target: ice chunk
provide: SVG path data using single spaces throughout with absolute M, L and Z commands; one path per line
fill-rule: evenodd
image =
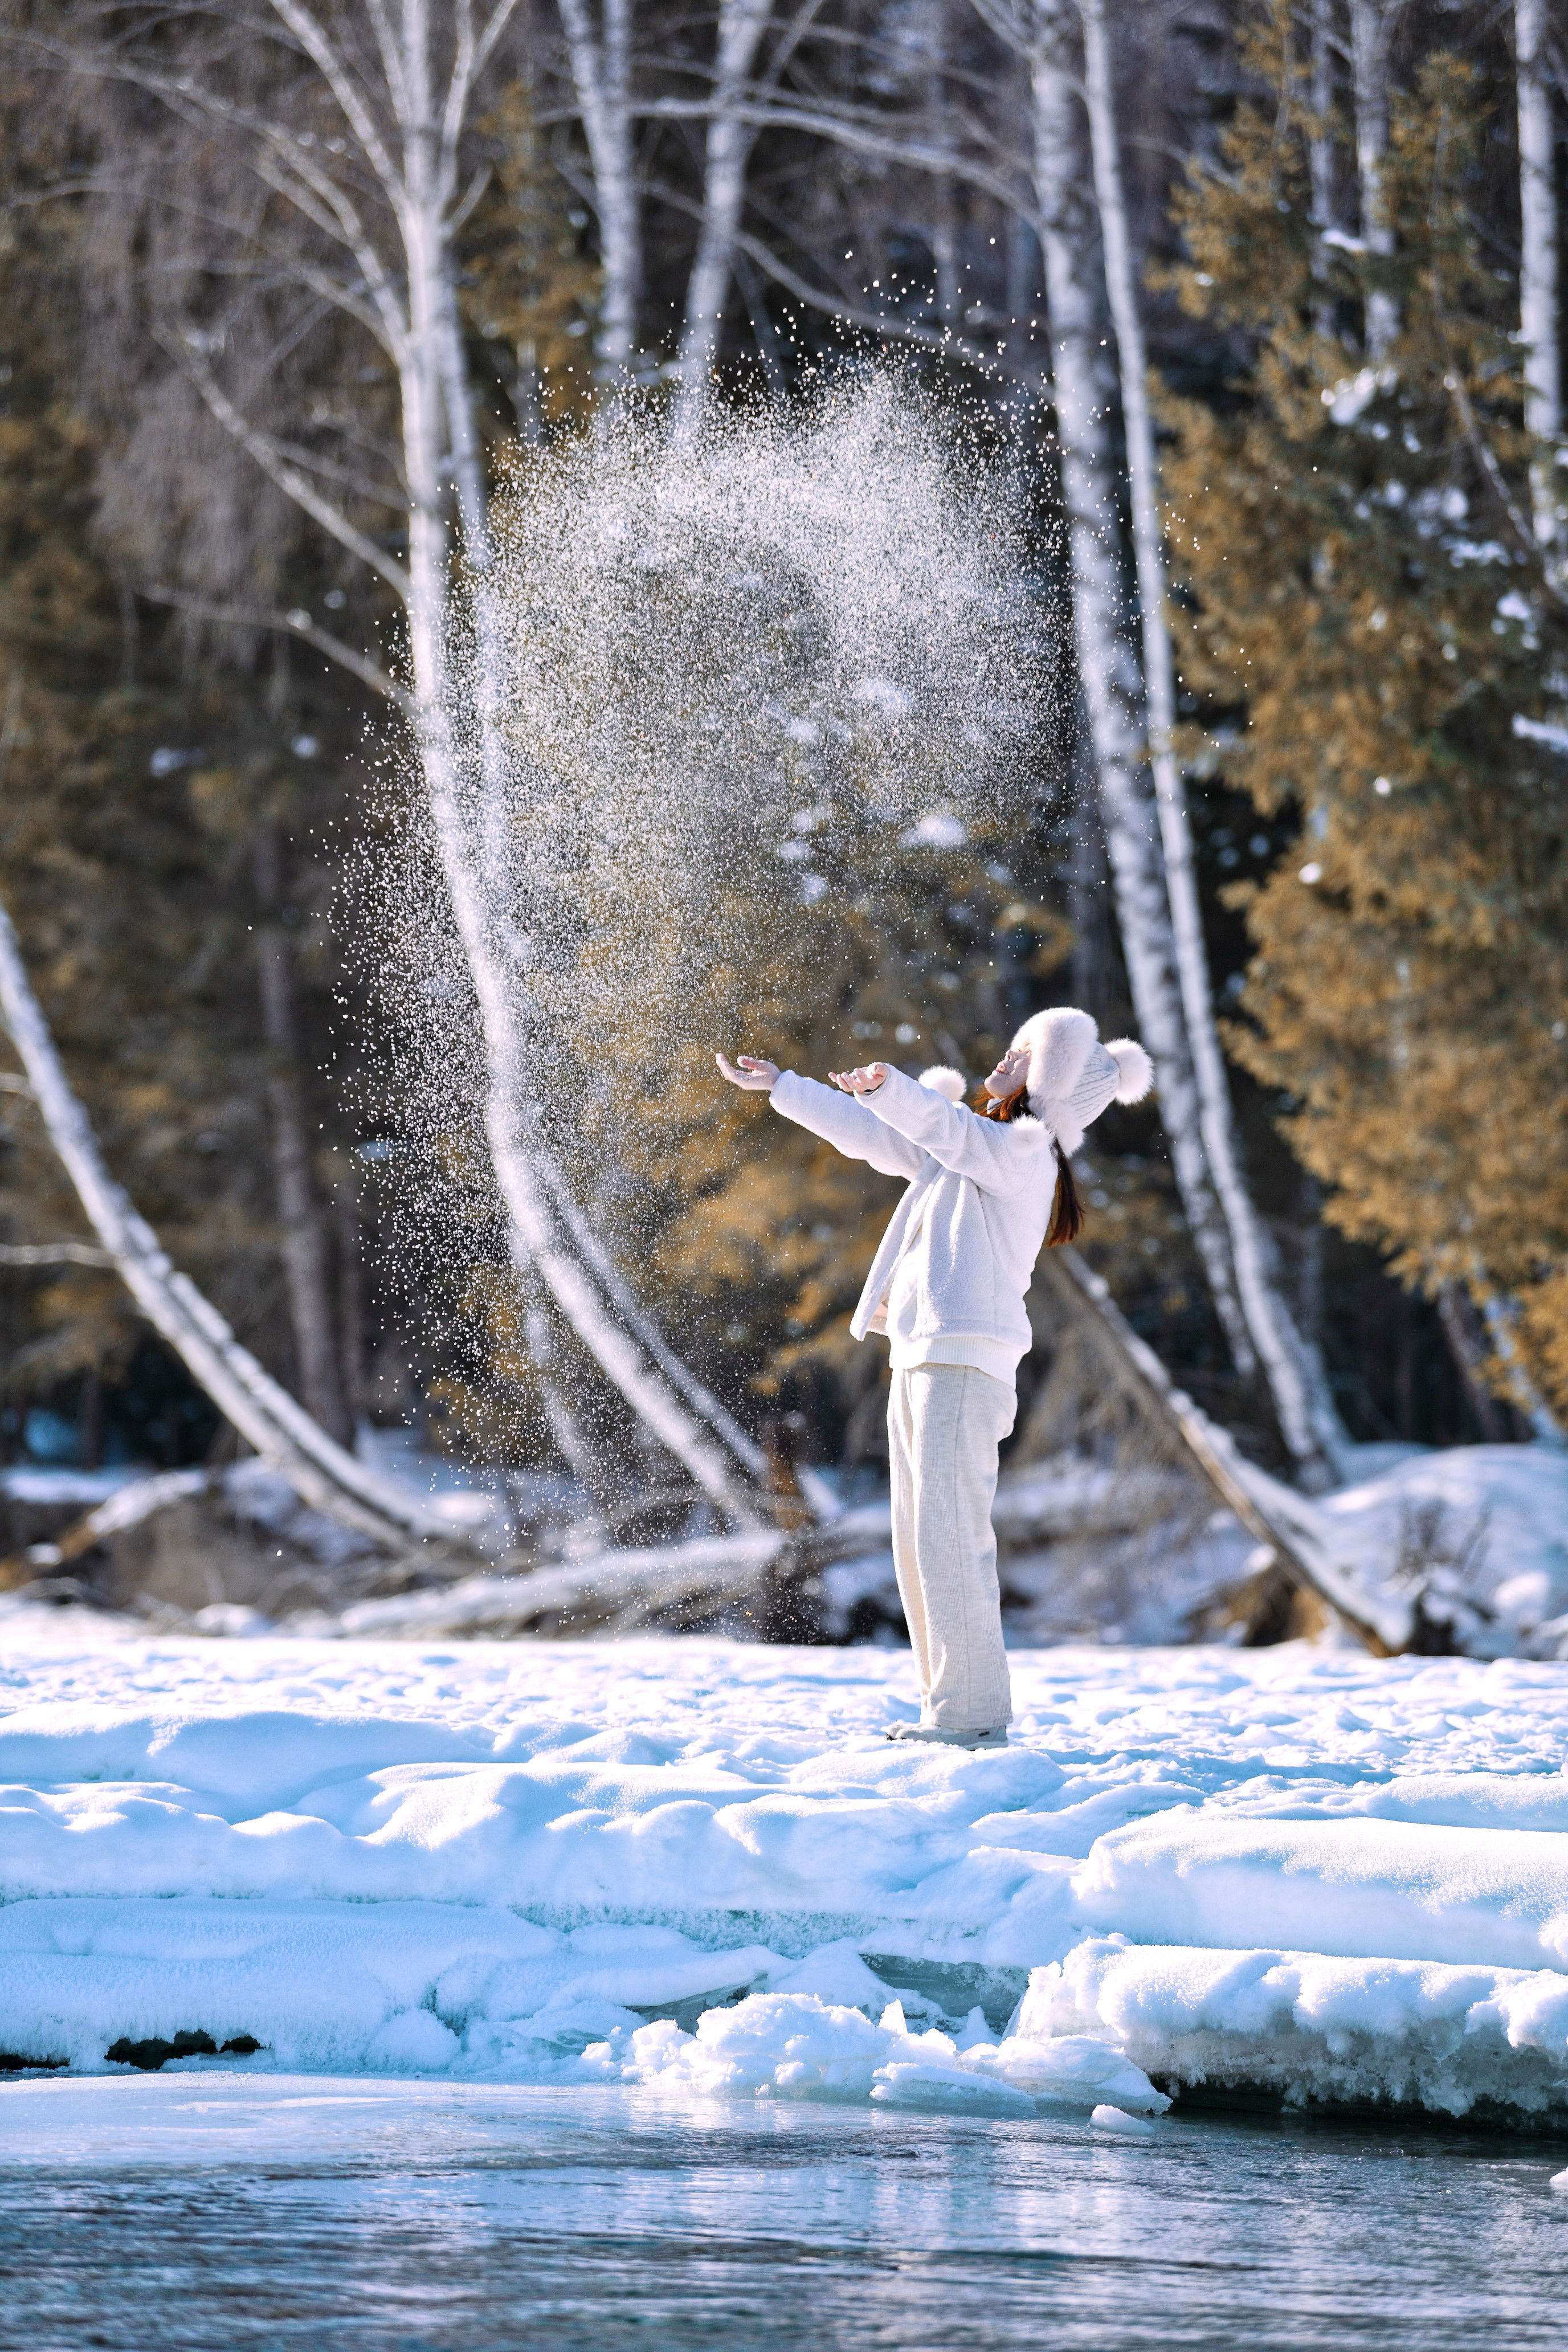
M 1154 2126 L 1146 2119 L 1130 2114 L 1112 2105 L 1100 2105 L 1093 2109 L 1090 2119 L 1092 2125 L 1116 2135 L 1135 2137 L 1152 2137 Z
M 888 1985 L 868 1967 L 853 1939 L 844 1938 L 818 1948 L 801 1959 L 769 1973 L 765 1990 L 781 1993 L 807 1993 L 830 2005 L 858 2008 L 869 2013 L 897 2012 L 901 2027 L 903 2012 L 900 2001 L 888 2002 Z M 905 1994 L 902 1998 L 916 2000 L 916 1995 Z
M 983 2076 L 956 2068 L 918 2062 L 885 2064 L 877 2073 L 869 2096 L 875 2103 L 960 2114 L 973 2114 L 1034 2118 L 1036 2101 L 1000 2080 Z
M 1026 1997 L 1017 2032 L 1007 2036 L 992 2053 L 971 2052 L 971 2063 L 997 2074 L 1021 2090 L 1065 2104 L 1088 2106 L 1108 2100 L 1152 2113 L 1163 2113 L 1171 2104 L 1110 2036 L 1095 2037 L 1068 2031 L 1034 2031 Z
M 399 2011 L 374 2032 L 366 2044 L 363 2062 L 367 2067 L 403 2074 L 447 2070 L 460 2050 L 457 2035 L 430 2011 L 422 2008 Z

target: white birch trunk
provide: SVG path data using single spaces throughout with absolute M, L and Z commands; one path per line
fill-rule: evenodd
M 1511 1400 L 1526 1421 L 1536 1442 L 1561 1449 L 1567 1442 L 1562 1426 L 1520 1358 L 1513 1329 L 1519 1314 L 1517 1300 L 1493 1284 L 1482 1261 L 1477 1257 L 1467 1286 L 1482 1317 L 1496 1356 L 1505 1369 Z
M 1515 0 L 1515 24 L 1521 246 L 1520 277 L 1521 334 L 1524 348 L 1525 423 L 1532 442 L 1531 474 L 1532 524 L 1550 574 L 1560 581 L 1568 575 L 1568 471 L 1561 464 L 1563 417 L 1559 306 L 1559 249 L 1551 87 L 1544 52 L 1548 29 L 1546 0 Z
M 1382 169 L 1388 142 L 1387 49 L 1389 0 L 1350 0 L 1352 67 L 1354 95 L 1357 174 L 1360 203 L 1362 240 L 1370 253 L 1383 257 L 1394 254 L 1394 234 L 1386 219 L 1382 186 Z M 1370 358 L 1382 359 L 1400 331 L 1398 308 L 1388 292 L 1378 290 L 1368 294 L 1365 316 L 1366 350 Z
M 1204 1153 L 1225 1216 L 1239 1298 L 1289 1450 L 1299 1468 L 1322 1485 L 1338 1476 L 1347 1442 L 1320 1361 L 1302 1338 L 1284 1297 L 1275 1250 L 1253 1202 L 1242 1166 L 1214 1009 L 1188 808 L 1174 745 L 1176 702 L 1173 654 L 1166 611 L 1166 583 L 1153 426 L 1148 394 L 1148 368 L 1121 169 L 1110 54 L 1102 0 L 1080 0 L 1085 38 L 1085 89 L 1107 289 L 1118 351 L 1139 606 L 1148 735 L 1182 1006 L 1194 1074 Z
M 438 1520 L 422 1499 L 363 1464 L 338 1444 L 260 1365 L 189 1278 L 175 1271 L 157 1238 L 107 1170 L 85 1110 L 72 1090 L 29 981 L 9 914 L 0 906 L 0 1014 L 17 1050 L 50 1140 L 79 1196 L 89 1221 L 125 1286 L 155 1329 L 178 1353 L 198 1383 L 258 1454 L 288 1480 L 303 1499 L 394 1550 L 441 1530 Z
M 934 295 L 939 320 L 955 328 L 959 325 L 961 282 L 957 214 L 953 179 L 950 173 L 939 171 L 932 175 L 931 238 L 935 278 Z M 949 35 L 948 0 L 932 0 L 929 21 L 932 61 L 927 82 L 926 100 L 933 141 L 941 144 L 945 135 L 947 101 L 945 74 Z
M 1310 102 L 1318 125 L 1308 144 L 1314 225 L 1321 239 L 1335 226 L 1333 147 L 1329 129 L 1333 105 L 1332 0 L 1311 0 L 1310 31 Z M 1331 307 L 1326 299 L 1315 307 L 1314 322 L 1319 334 L 1327 337 L 1334 331 Z M 1325 276 L 1326 254 L 1321 240 L 1314 256 L 1314 275 Z
M 1036 182 L 1046 283 L 1062 489 L 1067 513 L 1076 643 L 1123 949 L 1141 1034 L 1156 1066 L 1162 1111 L 1184 1211 L 1237 1370 L 1249 1376 L 1257 1363 L 1238 1298 L 1227 1238 L 1204 1153 L 1197 1096 L 1175 968 L 1175 953 L 1145 754 L 1146 728 L 1137 670 L 1127 639 L 1110 430 L 1114 380 L 1104 354 L 1093 219 L 1085 203 L 1076 85 L 1067 64 L 1068 0 L 1047 0 L 1039 9 L 1032 70 Z
M 514 1262 L 542 1276 L 575 1334 L 645 1425 L 714 1499 L 743 1524 L 756 1521 L 747 1487 L 756 1451 L 688 1373 L 686 1393 L 706 1399 L 710 1414 L 694 1413 L 609 1288 L 563 1235 L 543 1180 L 521 1025 L 519 982 L 504 946 L 504 915 L 493 885 L 506 872 L 507 772 L 493 696 L 502 673 L 485 480 L 458 323 L 446 216 L 454 192 L 435 146 L 427 47 L 412 41 L 403 67 L 408 97 L 398 208 L 408 287 L 408 333 L 401 364 L 405 470 L 410 491 L 408 609 L 417 740 L 426 792 L 458 936 L 480 1011 L 487 1076 L 484 1126 L 493 1168 L 510 1225 Z M 453 732 L 458 692 L 448 667 L 453 627 L 450 550 L 441 506 L 441 478 L 448 462 L 456 483 L 478 652 L 477 757 Z
M 689 280 L 678 362 L 679 383 L 672 422 L 672 436 L 679 446 L 694 441 L 707 414 L 745 190 L 746 165 L 755 133 L 738 113 L 771 11 L 772 0 L 721 0 L 711 110 L 706 138 L 702 216 L 698 246 Z
M 638 326 L 644 272 L 644 247 L 634 152 L 635 127 L 631 96 L 632 0 L 604 0 L 602 35 L 596 35 L 587 0 L 559 0 L 573 79 L 593 170 L 604 278 L 595 344 L 597 373 L 611 386 L 623 383 L 632 371 L 638 351 Z

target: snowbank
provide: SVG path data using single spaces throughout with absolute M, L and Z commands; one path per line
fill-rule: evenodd
M 1568 1783 L 1563 1766 L 1568 1667 L 1553 1663 L 1368 1658 L 1357 1651 L 1058 1650 L 1015 1654 L 1015 1746 L 984 1756 L 885 1742 L 882 1727 L 914 1710 L 908 1654 L 688 1641 L 525 1643 L 136 1639 L 77 1613 L 0 1606 L 0 2051 L 90 2069 L 149 2060 L 186 2035 L 184 2065 L 330 2068 L 626 2083 L 741 2097 L 840 2097 L 1022 2116 L 1042 2098 L 1140 2114 L 1158 2110 L 1157 2090 L 1215 2082 L 1295 2096 L 1408 2098 L 1452 2113 L 1483 2099 L 1521 2113 L 1568 2112 Z
M 1063 1963 L 1035 1971 L 1019 2014 L 1019 2033 L 1049 2041 L 1051 2035 L 1109 2036 L 1128 2059 L 1172 2087 L 1268 2091 L 1290 2103 L 1397 2103 L 1457 2116 L 1468 2116 L 1479 2102 L 1568 2123 L 1568 1975 L 1402 1960 L 1327 1958 L 1310 1953 L 1130 1946 L 1121 1936 L 1080 1943 Z
M 722 2096 L 861 2099 L 986 2113 L 1035 2113 L 1037 2099 L 1089 2108 L 1104 2096 L 1153 2113 L 1171 2104 L 1104 2036 L 990 2039 L 977 2009 L 963 2037 L 909 2027 L 905 2008 L 931 2009 L 912 1988 L 896 2000 L 857 1956 L 834 1948 L 793 1963 L 758 1946 L 708 1951 L 667 1928 L 596 1926 L 561 1935 L 499 1909 L 435 1904 L 243 1903 L 187 1896 L 168 1901 L 20 1901 L 0 1908 L 0 1984 L 11 2053 L 99 2073 L 205 2041 L 206 2055 L 266 2053 L 271 2065 L 354 2071 L 504 2073 L 531 2080 L 609 2080 Z M 878 2013 L 820 1997 L 854 1970 L 853 1993 Z
M 729 1999 L 781 1963 L 757 1947 L 712 1953 L 659 1927 L 591 1927 L 565 1936 L 535 1927 L 502 1907 L 432 1903 L 247 1902 L 179 1896 L 171 1900 L 25 1901 L 0 1906 L 0 1977 L 6 2042 L 96 2072 L 103 2068 L 105 2020 L 131 2043 L 204 2032 L 216 2043 L 243 2039 L 263 2043 L 278 2064 L 328 2068 L 449 2069 L 467 2033 L 487 2049 L 497 2027 L 548 2062 L 616 2029 L 640 2025 L 637 2010 Z
M 1561 1831 L 1438 1826 L 1373 1819 L 1265 1822 L 1226 1821 L 1202 1811 L 1131 1826 L 1100 1839 L 1071 1884 L 1077 1915 L 1095 1927 L 1123 1931 L 1138 1942 L 1218 1945 L 1234 1941 L 1235 1923 L 1245 1920 L 1249 1934 L 1300 1950 L 1413 1960 L 1437 1955 L 1455 1960 L 1528 1969 L 1568 1961 L 1568 1841 Z M 1568 1780 L 1550 1794 L 1568 1817 Z

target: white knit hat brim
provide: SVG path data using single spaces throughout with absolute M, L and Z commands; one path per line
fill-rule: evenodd
M 1119 1039 L 1108 1047 L 1100 1041 L 1093 1018 L 1076 1007 L 1053 1007 L 1034 1015 L 1020 1027 L 1013 1041 L 1014 1048 L 1026 1048 L 1029 1054 L 1028 1101 L 1030 1109 L 1050 1130 L 1060 1149 L 1069 1157 L 1081 1147 L 1086 1129 L 1114 1100 L 1131 1102 L 1142 1098 L 1152 1082 L 1152 1066 L 1145 1051 L 1132 1040 Z

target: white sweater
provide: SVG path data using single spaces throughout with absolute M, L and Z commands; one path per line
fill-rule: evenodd
M 889 1339 L 894 1370 L 933 1361 L 973 1365 L 1010 1384 L 1033 1337 L 1023 1300 L 1049 1223 L 1058 1174 L 1050 1130 L 1027 1114 L 1007 1124 L 991 1121 L 892 1069 L 876 1093 L 856 1098 L 792 1073 L 782 1073 L 772 1092 L 773 1108 L 851 1157 L 910 1181 L 877 1253 L 850 1326 L 858 1339 L 879 1331 Z

